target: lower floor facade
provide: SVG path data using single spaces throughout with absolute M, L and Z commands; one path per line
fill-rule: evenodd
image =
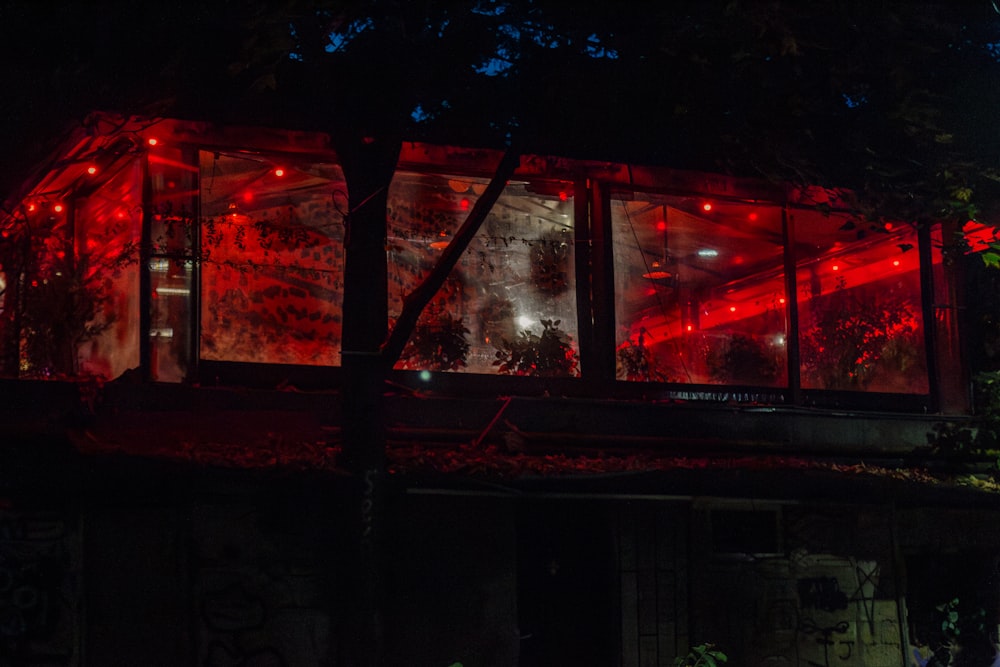
M 938 506 L 712 497 L 478 490 L 411 485 L 394 480 L 387 494 L 380 524 L 381 664 L 437 667 L 576 665 L 635 667 L 670 665 L 693 646 L 711 643 L 734 665 L 813 667 L 902 667 L 991 664 L 1000 604 L 1000 527 L 997 510 Z M 351 591 L 358 576 L 351 516 L 337 479 L 267 478 L 242 472 L 168 471 L 155 465 L 85 461 L 30 485 L 21 462 L 9 459 L 0 482 L 0 665 L 101 665 L 345 665 L 358 614 Z

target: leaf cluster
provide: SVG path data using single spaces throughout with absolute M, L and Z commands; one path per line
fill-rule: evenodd
M 727 662 L 728 658 L 726 654 L 716 649 L 714 644 L 710 643 L 704 643 L 691 648 L 689 652 L 683 656 L 677 656 L 674 661 L 674 667 L 716 667 Z
M 500 374 L 545 377 L 569 377 L 575 375 L 579 361 L 577 352 L 573 349 L 570 336 L 559 328 L 560 320 L 541 320 L 543 329 L 540 335 L 524 329 L 513 341 L 502 339 L 493 364 Z

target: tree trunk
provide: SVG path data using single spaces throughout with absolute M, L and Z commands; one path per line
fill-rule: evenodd
M 356 564 L 348 575 L 353 591 L 352 609 L 348 610 L 349 628 L 344 640 L 347 644 L 346 665 L 362 667 L 375 667 L 381 664 L 383 638 L 381 573 L 383 556 L 380 520 L 385 469 L 385 435 L 383 405 L 384 368 L 381 362 L 380 349 L 388 327 L 387 301 L 386 216 L 388 190 L 397 162 L 401 143 L 370 139 L 358 135 L 344 137 L 336 145 L 348 190 L 349 212 L 345 225 L 345 265 L 342 350 L 343 461 L 354 475 L 356 505 L 353 509 L 357 528 Z

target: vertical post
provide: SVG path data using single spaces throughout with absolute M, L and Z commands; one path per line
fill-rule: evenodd
M 382 530 L 381 521 L 385 466 L 384 383 L 386 371 L 383 365 L 381 351 L 388 330 L 388 290 L 386 244 L 386 211 L 389 187 L 395 170 L 401 143 L 378 138 L 346 135 L 336 145 L 348 191 L 349 212 L 345 224 L 345 261 L 342 351 L 342 395 L 344 460 L 355 479 L 354 512 L 357 529 L 352 601 L 357 612 L 354 631 L 348 638 L 348 666 L 375 667 L 381 664 L 383 652 Z
M 924 338 L 924 348 L 928 377 L 928 402 L 927 409 L 932 413 L 940 412 L 942 403 L 942 385 L 938 354 L 938 336 L 934 305 L 935 289 L 932 272 L 933 265 L 930 224 L 922 223 L 917 226 L 919 262 L 919 278 Z
M 800 373 L 801 365 L 799 337 L 799 325 L 796 259 L 794 252 L 795 235 L 794 221 L 789 214 L 787 203 L 782 208 L 782 231 L 784 247 L 784 264 L 786 299 L 786 357 L 789 395 L 788 402 L 794 405 L 802 404 L 801 378 Z
M 140 176 L 141 182 L 141 203 L 142 211 L 140 227 L 139 268 L 139 354 L 141 376 L 143 380 L 148 382 L 152 379 L 150 330 L 151 324 L 151 280 L 150 269 L 151 247 L 152 193 L 148 154 L 143 154 Z
M 592 308 L 593 330 L 592 343 L 597 356 L 597 363 L 593 376 L 598 385 L 609 386 L 615 379 L 615 306 L 613 297 L 614 291 L 614 269 L 611 238 L 612 232 L 610 221 L 610 203 L 606 189 L 602 183 L 594 181 L 590 190 L 591 202 L 590 206 L 591 218 L 591 262 L 593 281 L 591 287 L 593 298 Z

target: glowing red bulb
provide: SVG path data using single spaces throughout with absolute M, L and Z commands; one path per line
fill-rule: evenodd
M 693 325 L 689 324 L 688 324 L 686 328 L 687 331 L 689 332 L 693 331 Z
M 568 194 L 564 191 L 560 191 L 558 195 L 561 202 L 562 201 L 567 201 L 568 199 Z
M 470 201 L 466 198 L 464 198 L 460 200 L 460 208 L 463 210 L 467 210 L 470 205 Z
M 780 304 L 784 304 L 786 302 L 785 298 L 781 297 L 783 298 L 779 298 L 779 302 Z
M 243 192 L 242 199 L 246 202 L 250 202 L 253 200 L 254 196 L 253 192 L 249 190 Z
M 731 311 L 729 312 L 736 312 L 736 308 L 735 306 L 731 306 L 729 310 Z
M 62 204 L 56 204 L 53 208 L 53 210 L 57 213 L 58 213 L 62 212 L 64 208 Z
M 706 202 L 702 205 L 702 209 L 707 212 L 711 211 L 713 207 L 711 203 Z
M 97 173 L 97 169 L 95 166 L 92 166 L 88 167 L 87 172 L 88 174 L 93 175 Z
M 751 221 L 756 221 L 758 218 L 758 214 L 754 212 L 752 212 L 748 214 L 748 219 Z
M 840 267 L 836 264 L 832 266 L 832 270 L 835 271 L 839 271 Z
M 158 139 L 154 137 L 152 137 L 147 140 L 148 145 L 151 146 L 156 146 L 158 143 Z
M 281 168 L 276 168 L 274 171 L 274 175 L 277 177 L 283 177 L 285 174 L 285 170 Z
M 900 265 L 900 261 L 898 260 L 894 260 L 892 265 L 897 267 Z
M 667 229 L 667 225 L 665 221 L 660 221 L 656 223 L 656 229 L 659 231 L 664 231 Z
M 36 210 L 36 206 L 33 204 L 29 204 L 27 208 L 28 212 L 33 212 Z

